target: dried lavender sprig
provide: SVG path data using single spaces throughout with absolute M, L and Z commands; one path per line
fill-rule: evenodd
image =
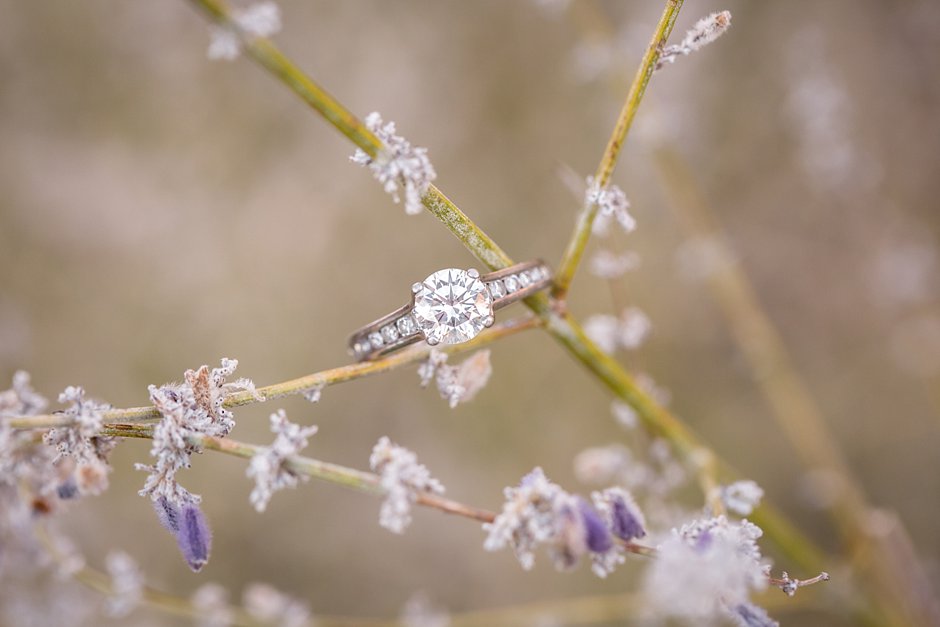
M 608 184 L 627 134 L 637 111 L 664 45 L 672 30 L 683 0 L 668 0 L 629 90 L 615 126 L 594 176 L 594 181 L 600 190 L 605 188 Z M 554 294 L 555 298 L 564 299 L 579 265 L 591 233 L 598 210 L 598 204 L 589 202 L 583 207 L 562 259 L 556 272 Z
M 664 48 L 656 65 L 654 71 L 658 71 L 666 65 L 674 63 L 679 56 L 686 56 L 713 42 L 726 32 L 731 24 L 731 12 L 726 10 L 719 12 L 713 13 L 699 20 L 686 34 L 681 42 Z
M 283 460 L 284 467 L 294 473 L 337 484 L 348 488 L 375 495 L 385 495 L 379 476 L 375 474 L 299 455 L 292 455 Z M 211 450 L 247 459 L 263 452 L 264 447 L 237 441 L 230 438 L 220 438 L 199 434 L 188 434 L 187 439 L 192 445 L 203 450 Z M 495 516 L 493 512 L 473 507 L 429 493 L 418 493 L 414 503 L 483 522 L 491 522 Z M 102 433 L 112 436 L 150 439 L 154 433 L 150 425 L 120 424 L 103 427 Z
M 427 345 L 415 345 L 381 359 L 332 368 L 287 381 L 257 388 L 254 394 L 247 392 L 238 392 L 227 395 L 222 402 L 222 407 L 228 409 L 281 397 L 307 393 L 312 389 L 343 383 L 386 372 L 426 359 L 431 350 Z M 522 316 L 500 322 L 468 342 L 456 345 L 438 346 L 436 350 L 453 354 L 471 351 L 500 339 L 540 326 L 541 321 L 531 316 Z M 145 423 L 160 419 L 160 414 L 154 406 L 102 410 L 102 425 Z M 37 415 L 12 417 L 5 420 L 5 424 L 12 429 L 48 429 L 71 424 L 71 417 L 61 414 L 41 414 Z

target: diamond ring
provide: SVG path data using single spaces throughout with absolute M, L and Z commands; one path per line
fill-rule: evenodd
M 494 311 L 546 288 L 552 284 L 551 272 L 544 262 L 536 260 L 518 264 L 484 275 L 473 269 L 466 270 L 449 268 L 436 271 L 423 281 L 412 284 L 412 302 L 355 331 L 349 339 L 350 353 L 359 361 L 372 359 L 423 339 L 430 345 L 463 343 L 470 340 L 495 322 Z

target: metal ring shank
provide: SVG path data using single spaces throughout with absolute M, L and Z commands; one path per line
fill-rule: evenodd
M 360 361 L 372 359 L 425 339 L 411 315 L 414 301 L 413 295 L 411 302 L 355 331 L 350 337 L 348 342 L 350 354 Z M 532 260 L 483 275 L 479 278 L 486 286 L 491 296 L 493 309 L 495 311 L 551 286 L 552 282 L 551 272 L 546 264 L 540 260 Z

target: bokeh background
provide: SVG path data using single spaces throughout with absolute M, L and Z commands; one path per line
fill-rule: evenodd
M 73 384 L 118 407 L 146 404 L 146 385 L 179 379 L 185 369 L 238 357 L 240 374 L 264 385 L 347 362 L 344 339 L 350 330 L 399 304 L 411 283 L 439 267 L 473 265 L 472 257 L 431 215 L 407 217 L 368 175 L 347 160 L 353 149 L 339 134 L 250 61 L 209 62 L 206 20 L 185 2 L 0 1 L 0 380 L 22 367 L 49 398 Z M 647 345 L 621 358 L 671 392 L 671 407 L 828 550 L 840 545 L 811 497 L 797 453 L 784 440 L 710 290 L 682 268 L 685 234 L 655 166 L 654 151 L 667 147 L 684 158 L 872 503 L 900 514 L 929 573 L 937 573 L 940 476 L 940 259 L 938 252 L 940 180 L 940 4 L 926 0 L 757 3 L 686 1 L 674 38 L 711 10 L 731 9 L 734 24 L 724 39 L 655 76 L 613 180 L 629 195 L 639 227 L 633 235 L 601 241 L 607 249 L 638 252 L 643 262 L 619 287 L 654 323 Z M 280 1 L 285 27 L 275 40 L 307 71 L 360 116 L 377 109 L 417 145 L 427 146 L 442 189 L 516 259 L 542 257 L 556 266 L 580 204 L 557 174 L 566 167 L 584 176 L 595 169 L 637 62 L 661 10 L 661 2 Z M 477 525 L 423 510 L 401 538 L 378 527 L 378 500 L 316 482 L 277 495 L 263 516 L 249 507 L 244 461 L 213 454 L 200 456 L 181 481 L 203 497 L 215 534 L 213 559 L 201 574 L 190 574 L 138 490 L 144 478 L 131 465 L 148 458 L 147 442 L 127 442 L 117 448 L 110 492 L 74 506 L 63 525 L 93 565 L 112 548 L 124 549 L 144 565 L 152 583 L 184 595 L 210 579 L 237 593 L 246 583 L 263 580 L 306 600 L 316 613 L 393 617 L 417 589 L 454 611 L 633 589 L 635 566 L 601 582 L 587 571 L 557 575 L 545 559 L 525 574 L 509 553 L 485 554 Z M 533 331 L 492 346 L 493 380 L 474 402 L 451 411 L 433 390 L 421 390 L 413 368 L 328 389 L 317 406 L 297 398 L 239 410 L 233 438 L 268 443 L 267 415 L 282 405 L 294 421 L 320 425 L 308 454 L 364 469 L 373 443 L 384 434 L 416 451 L 455 499 L 498 508 L 502 489 L 539 464 L 558 483 L 579 491 L 571 460 L 585 447 L 625 440 L 604 390 L 546 336 Z M 571 297 L 577 315 L 613 311 L 608 283 L 583 271 Z M 809 604 L 808 609 L 774 612 L 786 624 L 850 624 L 852 619 Z M 127 620 L 142 624 L 173 624 L 168 617 L 143 611 Z

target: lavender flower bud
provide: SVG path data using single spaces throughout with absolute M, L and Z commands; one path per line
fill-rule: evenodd
M 559 570 L 567 570 L 573 568 L 584 553 L 588 550 L 585 524 L 580 514 L 578 506 L 568 497 L 555 513 L 557 529 L 557 543 L 552 552 L 552 556 L 555 566 Z
M 162 526 L 175 535 L 179 529 L 180 509 L 165 497 L 161 496 L 157 500 L 153 501 L 153 507 Z
M 636 538 L 640 538 L 646 535 L 643 517 L 636 505 L 632 500 L 628 501 L 620 495 L 616 495 L 611 498 L 612 511 L 611 524 L 611 529 L 614 535 L 626 541 Z
M 599 514 L 583 498 L 578 497 L 578 507 L 584 528 L 586 544 L 589 550 L 595 553 L 603 553 L 609 550 L 613 544 L 610 532 Z
M 68 500 L 76 498 L 79 493 L 78 487 L 75 482 L 74 478 L 70 477 L 56 487 L 56 491 L 58 498 L 62 500 Z
M 179 548 L 186 562 L 194 572 L 198 572 L 207 563 L 211 545 L 211 534 L 206 517 L 196 504 L 187 504 L 182 507 L 178 521 L 179 526 L 176 535 Z

